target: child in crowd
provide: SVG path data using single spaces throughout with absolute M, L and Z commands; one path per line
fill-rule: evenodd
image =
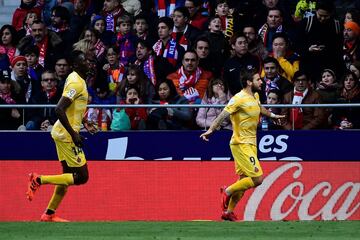
M 44 4 L 45 0 L 21 0 L 20 6 L 16 9 L 13 15 L 12 22 L 12 27 L 13 25 L 18 32 L 23 26 L 23 22 L 28 12 L 32 12 L 36 13 L 38 19 L 40 19 L 42 8 Z
M 121 80 L 119 91 L 119 96 L 120 100 L 125 100 L 126 98 L 126 94 L 127 90 L 131 87 L 135 87 L 138 91 L 138 92 L 140 99 L 142 99 L 145 104 L 147 103 L 151 103 L 153 97 L 155 93 L 154 87 L 151 82 L 146 76 L 144 73 L 138 66 L 134 65 L 130 65 L 127 72 L 126 78 L 122 81 Z
M 227 39 L 230 39 L 232 36 L 234 32 L 234 24 L 233 9 L 230 9 L 228 4 L 227 0 L 218 0 L 217 3 L 215 11 L 216 15 L 220 17 L 221 23 L 222 31 Z
M 131 62 L 135 61 L 135 57 L 136 41 L 137 43 L 136 37 L 132 32 L 132 21 L 130 16 L 128 15 L 124 15 L 120 17 L 119 16 L 117 23 L 117 43 L 119 47 L 120 62 L 124 65 L 126 66 Z
M 23 22 L 23 27 L 18 31 L 18 35 L 19 39 L 24 38 L 22 37 L 27 36 L 31 34 L 31 26 L 34 21 L 38 20 L 38 17 L 36 13 L 32 11 L 31 11 L 26 14 L 26 15 Z
M 130 120 L 131 128 L 133 130 L 144 130 L 146 129 L 147 109 L 145 108 L 126 108 L 125 111 L 128 116 Z M 139 90 L 135 87 L 129 87 L 126 92 L 126 98 L 124 102 L 122 103 L 129 104 L 141 104 L 143 103 L 139 95 Z
M 44 70 L 44 67 L 39 64 L 39 50 L 37 46 L 33 45 L 31 45 L 24 49 L 23 53 L 21 54 L 25 56 L 28 66 L 28 73 L 30 76 L 30 77 L 39 82 L 41 81 L 41 76 Z
M 106 30 L 108 30 L 114 32 L 115 32 L 116 29 L 117 19 L 124 14 L 125 11 L 124 10 L 121 4 L 121 1 L 119 0 L 105 0 L 103 6 L 103 15 L 105 19 L 106 23 Z
M 117 95 L 118 93 L 119 88 L 120 84 L 123 80 L 124 79 L 125 69 L 124 65 L 120 63 L 119 58 L 119 49 L 115 44 L 107 49 L 106 54 L 107 63 L 103 66 L 103 70 L 107 72 L 107 81 L 109 85 L 109 88 L 113 95 Z
M 97 84 L 96 82 L 94 88 L 89 88 L 89 99 L 91 99 L 91 104 L 115 104 L 116 102 L 116 96 L 112 95 L 109 89 L 109 88 L 108 84 L 106 84 L 98 82 Z M 111 110 L 110 109 L 102 108 L 90 108 L 87 112 L 87 118 L 89 122 L 98 123 L 96 124 L 102 131 L 106 131 L 109 129 L 112 118 Z
M 97 15 L 92 18 L 91 27 L 91 28 L 95 30 L 99 36 L 100 40 L 107 46 L 109 46 L 115 43 L 116 42 L 116 38 L 114 32 L 109 30 L 106 30 L 106 23 L 105 18 L 99 15 Z

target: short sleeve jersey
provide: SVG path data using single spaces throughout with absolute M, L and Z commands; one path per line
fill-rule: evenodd
M 79 132 L 81 127 L 83 117 L 85 113 L 87 107 L 88 99 L 88 93 L 86 83 L 84 79 L 80 77 L 80 75 L 74 71 L 67 77 L 62 96 L 67 98 L 72 101 L 71 105 L 66 109 L 66 115 L 72 128 L 77 132 Z M 72 142 L 72 139 L 70 135 L 58 119 L 52 129 L 51 134 L 54 139 L 59 141 L 66 142 Z
M 230 119 L 232 123 L 233 129 L 233 134 L 229 144 L 235 145 L 236 144 L 245 143 L 252 144 L 256 146 L 256 132 L 260 114 L 260 105 L 259 96 L 256 92 L 253 96 L 249 94 L 244 90 L 242 90 L 231 98 L 224 110 L 230 114 Z

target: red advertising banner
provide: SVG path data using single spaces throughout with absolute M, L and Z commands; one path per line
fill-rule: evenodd
M 233 162 L 191 161 L 174 161 L 170 162 L 148 161 L 89 161 L 90 178 L 88 183 L 82 186 L 74 186 L 70 188 L 58 211 L 58 215 L 72 221 L 114 221 L 137 220 L 162 221 L 173 220 L 177 221 L 188 220 L 220 220 L 220 199 L 219 186 L 232 184 L 236 179 L 234 172 Z M 248 221 L 263 220 L 360 220 L 360 162 L 261 162 L 266 176 L 262 185 L 253 190 L 246 192 L 236 209 L 239 219 Z M 60 164 L 56 161 L 2 161 L 0 163 L 0 221 L 37 221 L 45 209 L 53 191 L 53 186 L 47 185 L 41 186 L 33 201 L 29 202 L 25 196 L 27 181 L 27 174 L 32 171 L 42 174 L 57 174 L 61 172 Z

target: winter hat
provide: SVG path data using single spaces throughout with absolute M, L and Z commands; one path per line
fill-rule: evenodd
M 344 24 L 345 29 L 350 29 L 358 36 L 360 32 L 360 28 L 358 24 L 357 23 L 352 21 L 349 21 Z
M 106 28 L 106 22 L 104 17 L 100 15 L 95 15 L 97 16 L 94 16 L 92 21 L 91 22 L 91 28 L 94 28 L 95 23 L 99 20 L 103 20 L 105 23 L 105 30 Z
M 14 67 L 17 62 L 20 61 L 25 61 L 25 63 L 27 63 L 26 58 L 23 56 L 19 55 L 19 56 L 14 57 L 12 61 L 11 62 L 11 67 Z

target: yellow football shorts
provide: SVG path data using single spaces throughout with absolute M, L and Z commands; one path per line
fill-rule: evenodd
M 234 158 L 235 167 L 235 171 L 237 175 L 244 175 L 250 177 L 258 177 L 262 175 L 263 173 L 262 169 L 259 162 L 257 155 L 257 148 L 255 145 L 249 144 L 237 144 L 235 145 L 230 145 L 230 147 L 232 154 Z
M 54 140 L 55 142 L 58 157 L 59 161 L 65 160 L 66 161 L 68 166 L 71 167 L 80 167 L 86 164 L 86 159 L 83 151 L 82 148 L 77 147 L 73 142 L 62 142 Z

